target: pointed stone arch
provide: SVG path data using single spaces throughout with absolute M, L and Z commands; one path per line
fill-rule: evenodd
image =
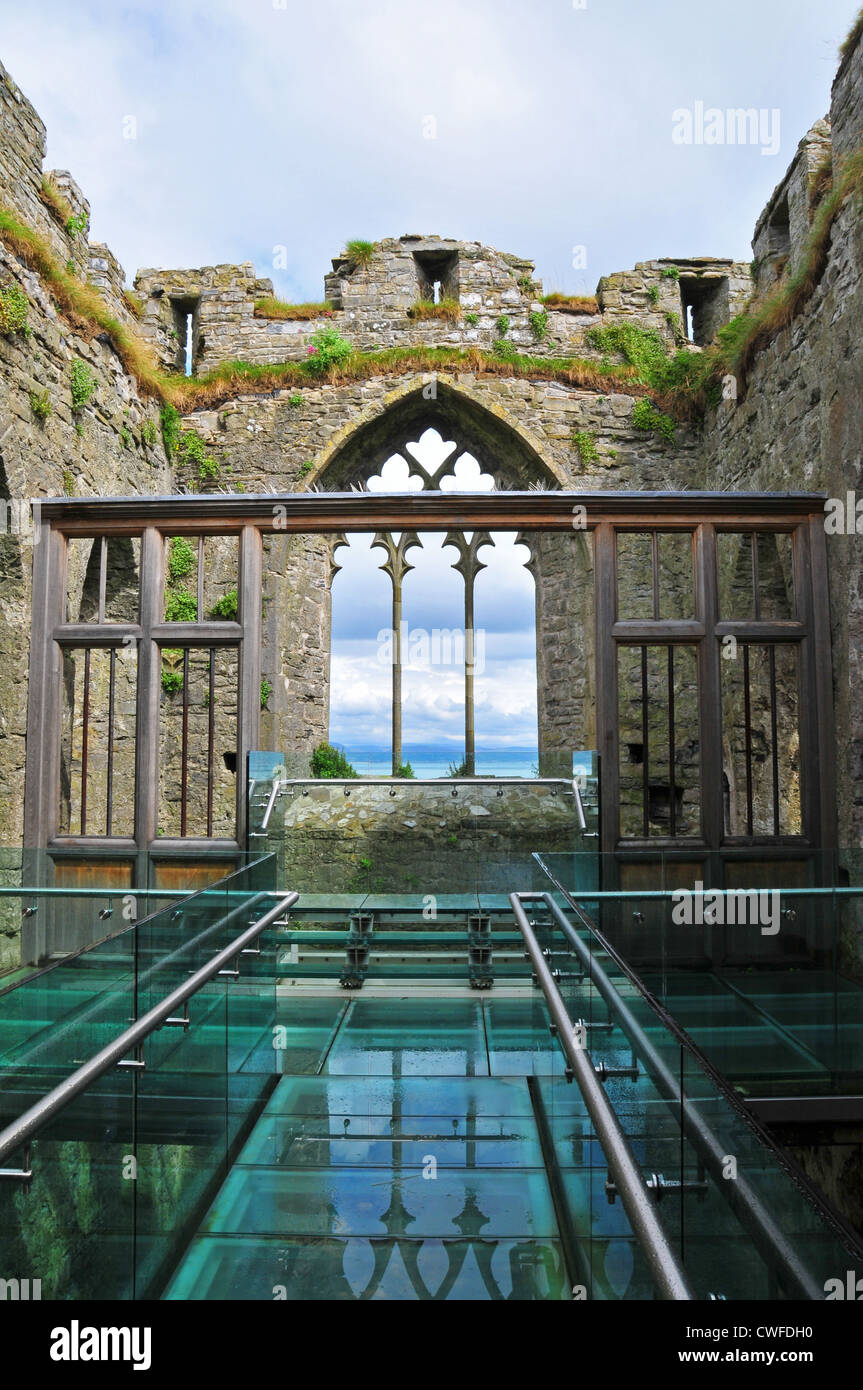
M 367 407 L 360 415 L 336 432 L 318 458 L 307 486 L 318 485 L 335 492 L 363 486 L 367 479 L 376 475 L 390 456 L 404 451 L 406 443 L 419 437 L 429 427 L 437 430 L 443 438 L 456 440 L 459 454 L 472 453 L 484 471 L 494 477 L 498 490 L 525 490 L 538 487 L 554 490 L 568 485 L 560 466 L 545 458 L 541 444 L 532 433 L 497 402 L 492 402 L 480 392 L 451 377 L 440 375 L 410 379 Z

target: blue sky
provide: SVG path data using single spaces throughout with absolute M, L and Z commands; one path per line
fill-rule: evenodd
M 431 233 L 467 238 L 533 259 L 547 290 L 593 291 L 600 276 L 657 256 L 726 255 L 749 260 L 754 223 L 806 130 L 827 111 L 839 45 L 853 23 L 860 0 L 727 0 L 720 6 L 676 0 L 325 0 L 73 0 L 0 0 L 0 57 L 48 124 L 47 167 L 68 168 L 92 203 L 92 238 L 106 241 L 132 278 L 136 269 L 251 261 L 285 298 L 321 299 L 324 273 L 347 239 Z M 477 682 L 478 740 L 486 744 L 530 744 L 536 735 L 532 580 L 511 551 L 477 585 L 478 621 L 487 633 L 485 670 Z M 389 730 L 389 674 L 375 658 L 377 631 L 389 622 L 388 580 L 374 571 L 383 556 L 354 548 L 335 584 L 334 732 L 348 744 L 386 743 Z M 704 106 L 779 110 L 782 143 L 772 157 L 751 146 L 680 146 L 672 138 L 676 110 Z M 460 670 L 405 672 L 405 741 L 460 743 L 462 721 Z M 460 620 L 461 586 L 437 540 L 423 554 L 406 587 L 406 615 L 413 627 L 451 627 Z M 280 248 L 285 248 L 286 269 L 273 269 Z

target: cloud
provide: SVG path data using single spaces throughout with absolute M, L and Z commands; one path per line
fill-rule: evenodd
M 599 276 L 654 255 L 725 254 L 748 260 L 753 224 L 804 131 L 827 109 L 839 42 L 852 24 L 859 0 L 831 0 L 796 8 L 790 25 L 786 0 L 727 0 L 721 16 L 677 0 L 645 6 L 622 0 L 591 0 L 583 11 L 564 0 L 436 0 L 315 1 L 225 0 L 37 0 L 26 6 L 2 0 L 2 59 L 48 124 L 48 166 L 69 168 L 92 203 L 94 236 L 107 241 L 131 275 L 139 266 L 189 266 L 250 259 L 291 298 L 319 298 L 329 261 L 348 238 L 431 232 L 462 236 L 536 259 L 547 288 L 593 289 Z M 715 105 L 781 108 L 784 145 L 776 161 L 745 148 L 680 149 L 671 142 L 671 112 L 700 98 Z M 271 272 L 275 245 L 289 247 L 288 270 Z M 587 245 L 588 271 L 572 269 L 572 247 Z M 123 140 L 124 116 L 138 119 L 138 140 Z M 436 139 L 423 138 L 428 115 L 437 122 Z

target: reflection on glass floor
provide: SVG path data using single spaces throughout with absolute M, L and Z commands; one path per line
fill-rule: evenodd
M 299 989 L 280 999 L 279 1080 L 167 1286 L 166 1299 L 297 1300 L 555 1300 L 572 1298 L 572 1285 L 582 1285 L 590 1300 L 652 1299 L 654 1284 L 620 1203 L 608 1201 L 608 1168 L 579 1090 L 563 1077 L 564 1061 L 539 999 L 527 989 L 489 996 L 411 997 L 381 988 L 379 995 L 302 997 Z M 769 1263 L 761 1260 L 718 1184 L 704 1184 L 704 1171 L 691 1148 L 682 1151 L 678 1113 L 661 1097 L 647 1073 L 624 1075 L 632 1054 L 618 1030 L 595 1035 L 605 1063 L 622 1068 L 605 1086 L 641 1169 L 684 1184 L 662 1202 L 663 1223 L 684 1257 L 697 1297 L 777 1299 L 784 1294 Z M 702 1114 L 723 1134 L 753 1189 L 760 1192 L 790 1240 L 803 1249 L 819 1282 L 831 1272 L 837 1259 L 835 1239 L 777 1168 L 774 1158 L 745 1127 L 731 1125 L 726 1104 L 692 1075 L 686 1085 L 699 1091 Z
M 538 1044 L 534 1001 L 528 1000 L 339 999 L 302 1000 L 306 1027 L 297 1027 L 297 999 L 291 998 L 283 1013 L 293 1023 L 282 1060 L 284 1074 L 165 1293 L 171 1299 L 557 1299 L 570 1297 L 561 1243 L 526 1076 L 507 1073 L 560 1072 L 562 1064 L 549 1039 Z M 623 1233 L 625 1220 L 602 1200 Z

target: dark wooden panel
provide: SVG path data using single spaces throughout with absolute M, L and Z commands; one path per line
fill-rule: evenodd
M 181 891 L 198 891 L 223 878 L 237 866 L 236 861 L 226 861 L 212 860 L 193 862 L 185 860 L 165 860 L 152 863 L 152 886 L 156 888 Z

